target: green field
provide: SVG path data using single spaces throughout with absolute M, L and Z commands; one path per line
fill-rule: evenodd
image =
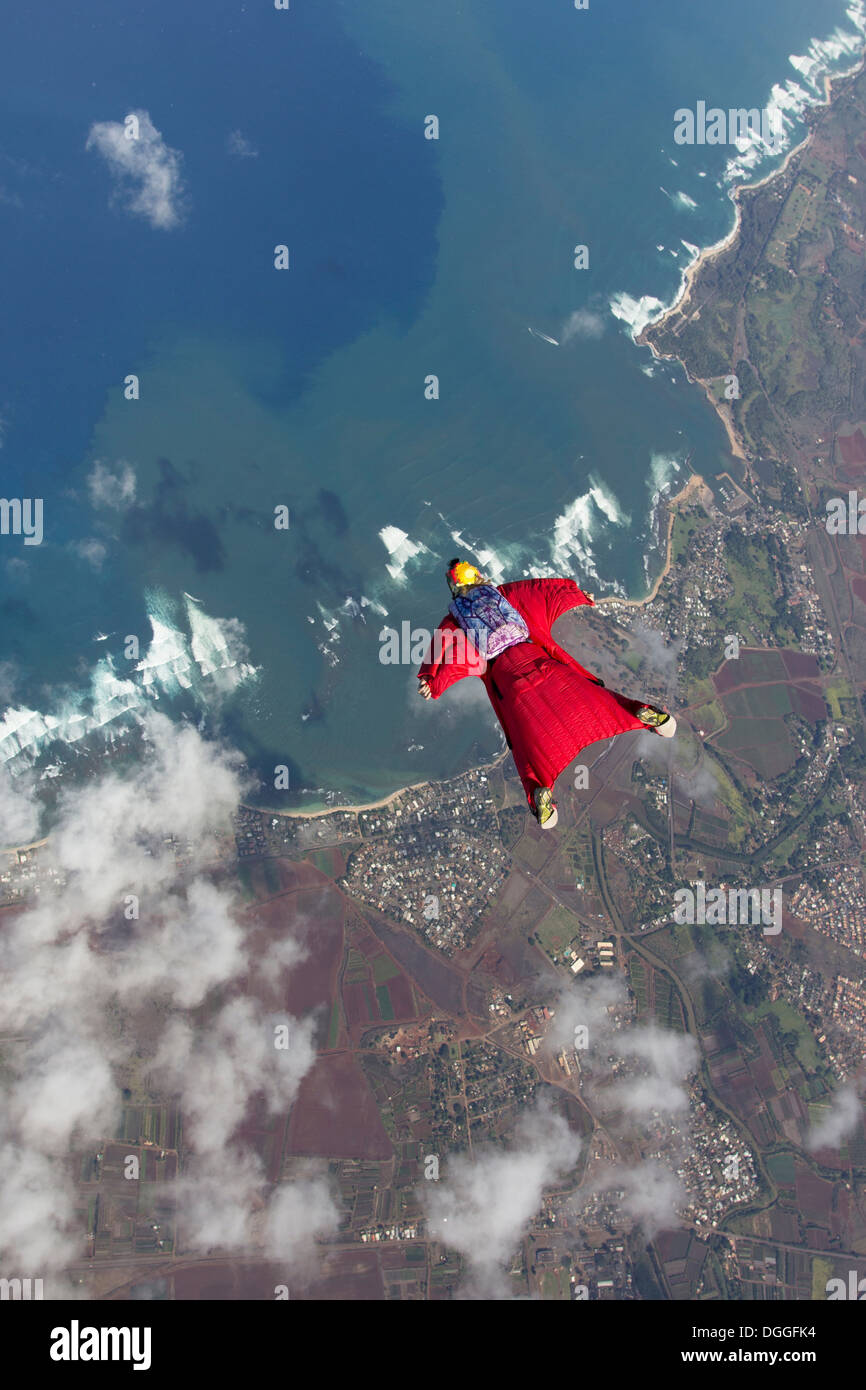
M 781 717 L 793 712 L 789 686 L 784 683 L 775 683 L 770 685 L 749 689 L 746 693 L 750 712 L 753 717 Z
M 691 719 L 697 728 L 703 730 L 704 737 L 718 732 L 724 727 L 726 720 L 722 705 L 716 699 L 692 709 Z
M 715 779 L 715 795 L 728 811 L 734 823 L 730 836 L 731 844 L 737 844 L 751 818 L 751 813 L 733 779 L 718 756 L 714 756 L 708 752 L 707 761 Z
M 376 987 L 376 997 L 381 1017 L 385 1021 L 389 1021 L 393 1020 L 395 1015 L 389 992 L 386 985 L 381 985 Z
M 694 951 L 696 947 L 692 934 L 693 929 L 687 924 L 674 923 L 652 934 L 652 949 L 668 961 L 673 962 L 678 958 Z
M 679 564 L 687 551 L 692 537 L 699 528 L 705 517 L 704 512 L 699 516 L 694 513 L 678 513 L 674 517 L 671 542 L 671 554 L 672 564 Z
M 726 617 L 730 630 L 741 634 L 755 630 L 751 625 L 756 614 L 766 623 L 775 615 L 775 602 L 773 596 L 775 582 L 774 575 L 766 556 L 756 546 L 753 550 L 754 564 L 747 569 L 730 555 L 726 555 L 726 563 L 734 591 L 728 602 Z
M 766 1164 L 771 1179 L 781 1187 L 792 1187 L 795 1182 L 796 1171 L 794 1156 L 790 1151 L 767 1155 Z
M 739 717 L 752 719 L 781 717 L 793 712 L 793 707 L 788 686 L 781 682 L 735 690 L 722 697 L 724 707 L 730 719 Z
M 271 858 L 263 858 L 259 863 L 260 870 L 264 878 L 267 894 L 272 896 L 280 892 L 281 886 L 279 871 L 278 866 L 275 860 Z
M 762 776 L 768 780 L 773 780 L 789 769 L 795 761 L 795 756 L 785 724 L 779 719 L 761 719 L 733 718 L 729 728 L 716 738 L 716 745 L 736 755 L 749 764 Z
M 787 673 L 781 653 L 771 649 L 760 649 L 758 650 L 743 650 L 737 661 L 738 684 L 748 684 L 786 681 Z
M 251 866 L 248 861 L 243 861 L 238 865 L 237 872 L 237 877 L 240 884 L 243 898 L 249 901 L 255 897 L 255 894 L 252 882 L 252 875 Z
M 372 963 L 372 972 L 374 981 L 377 985 L 385 983 L 400 974 L 400 969 L 388 955 L 384 954 L 376 957 Z
M 818 1068 L 818 1058 L 816 1040 L 801 1014 L 785 1001 L 778 1000 L 774 1002 L 762 1004 L 755 1009 L 746 1011 L 747 1018 L 754 1023 L 772 1012 L 777 1019 L 782 1032 L 797 1032 L 798 1040 L 795 1049 L 795 1055 L 806 1071 L 813 1072 Z
M 833 1273 L 833 1265 L 831 1260 L 820 1256 L 814 1256 L 812 1264 L 812 1280 L 811 1297 L 813 1301 L 827 1301 L 827 1284 Z
M 549 955 L 560 955 L 573 939 L 580 934 L 580 924 L 577 918 L 565 908 L 555 905 L 544 917 L 538 925 L 537 930 L 544 948 Z
M 646 966 L 642 959 L 633 953 L 629 959 L 629 968 L 630 986 L 635 995 L 639 1015 L 645 1012 L 647 999 L 646 990 Z
M 546 1270 L 539 1275 L 539 1282 L 543 1299 L 570 1300 L 571 1293 L 570 1288 L 570 1281 L 568 1271 L 563 1268 L 553 1270 Z
M 334 849 L 324 848 L 309 851 L 307 857 L 314 865 L 318 871 L 331 878 L 337 878 L 341 866 L 336 862 L 338 857 Z
M 661 1028 L 684 1032 L 684 1023 L 678 995 L 670 981 L 658 971 L 654 971 L 654 1014 L 656 1021 Z
M 853 693 L 849 682 L 843 678 L 838 678 L 826 686 L 824 693 L 833 718 L 840 721 L 844 718 L 841 701 L 853 699 Z

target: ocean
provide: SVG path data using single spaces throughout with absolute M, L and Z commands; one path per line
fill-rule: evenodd
M 239 746 L 257 775 L 262 804 L 317 807 L 331 793 L 361 801 L 429 777 L 450 776 L 502 746 L 479 682 L 466 682 L 432 705 L 418 700 L 411 665 L 382 663 L 382 629 L 432 629 L 446 608 L 445 563 L 458 552 L 478 560 L 496 579 L 565 572 L 596 593 L 642 594 L 663 562 L 654 519 L 659 495 L 696 471 L 710 477 L 729 466 L 724 430 L 697 387 L 633 342 L 642 325 L 675 297 L 691 259 L 731 230 L 731 183 L 768 172 L 804 133 L 803 111 L 823 94 L 824 75 L 851 67 L 866 34 L 864 4 L 806 0 L 700 7 L 682 0 L 595 0 L 582 12 L 559 0 L 448 0 L 407 8 L 395 0 L 294 0 L 289 10 L 216 1 L 204 10 L 157 0 L 135 13 L 93 0 L 86 21 L 64 6 L 40 26 L 24 10 L 4 17 L 0 61 L 0 242 L 5 270 L 0 368 L 0 465 L 4 498 L 44 499 L 43 540 L 0 534 L 0 760 L 12 775 L 58 776 L 94 737 L 116 741 L 142 711 L 155 705 Z M 675 144 L 675 111 L 697 105 L 775 109 L 784 149 Z M 289 768 L 289 789 L 274 790 L 274 768 Z

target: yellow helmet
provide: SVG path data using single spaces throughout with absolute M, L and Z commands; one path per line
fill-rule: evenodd
M 465 561 L 455 561 L 449 570 L 448 576 L 451 583 L 456 587 L 478 584 L 482 581 L 482 575 L 476 567 Z

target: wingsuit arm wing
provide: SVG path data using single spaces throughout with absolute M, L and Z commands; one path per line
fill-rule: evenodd
M 550 578 L 537 581 L 543 586 L 551 626 L 564 613 L 577 606 L 584 605 L 595 606 L 592 598 L 578 587 L 572 578 Z
M 426 657 L 418 671 L 418 679 L 426 680 L 430 688 L 432 698 L 437 699 L 449 686 L 469 675 L 482 676 L 486 668 L 486 662 L 452 617 L 447 614 L 435 631 Z
M 577 606 L 584 605 L 594 606 L 594 600 L 577 586 L 572 578 L 552 577 L 518 581 L 502 585 L 501 590 L 522 612 L 540 616 L 542 611 L 549 627 L 564 613 Z

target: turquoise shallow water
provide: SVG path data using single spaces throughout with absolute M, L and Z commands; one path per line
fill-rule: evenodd
M 567 571 L 591 589 L 641 593 L 661 562 L 651 524 L 654 495 L 693 468 L 711 475 L 726 466 L 725 434 L 699 392 L 631 342 L 643 297 L 669 301 L 695 248 L 723 236 L 733 219 L 724 172 L 733 150 L 674 146 L 674 110 L 697 101 L 760 107 L 775 84 L 817 76 L 788 62 L 839 25 L 855 33 L 843 5 L 779 1 L 765 5 L 600 4 L 581 14 L 550 0 L 532 6 L 449 0 L 415 10 L 370 0 L 275 15 L 214 4 L 207 27 L 161 3 L 122 23 L 107 3 L 83 36 L 63 17 L 37 45 L 14 20 L 0 65 L 6 119 L 0 157 L 0 215 L 7 264 L 15 265 L 3 358 L 6 496 L 45 494 L 47 540 L 37 550 L 3 537 L 4 692 L 13 706 L 67 712 L 88 691 L 88 716 L 102 723 L 111 669 L 128 684 L 112 708 L 177 696 L 244 748 L 267 786 L 274 764 L 289 765 L 293 792 L 335 787 L 358 797 L 454 770 L 500 746 L 480 690 L 460 690 L 432 710 L 416 699 L 410 669 L 379 662 L 382 625 L 432 627 L 445 608 L 444 562 L 463 549 L 502 577 Z M 124 210 L 106 160 L 84 146 L 94 121 L 120 121 L 129 108 L 143 109 L 179 160 L 178 223 L 166 229 Z M 96 503 L 87 482 L 96 461 L 136 485 L 118 508 Z M 12 756 L 37 725 L 8 722 L 0 750 Z M 139 635 L 144 671 L 122 655 L 126 635 Z M 140 375 L 141 399 L 124 401 L 121 384 L 128 371 Z M 290 245 L 291 270 L 273 269 L 275 244 Z M 811 56 L 839 64 L 847 57 L 840 43 Z M 424 140 L 425 116 L 439 117 L 439 140 Z M 589 269 L 574 269 L 575 245 L 589 247 Z M 289 507 L 288 530 L 271 525 L 277 505 Z M 438 377 L 438 399 L 424 398 L 429 376 Z M 244 661 L 257 672 L 232 687 Z

